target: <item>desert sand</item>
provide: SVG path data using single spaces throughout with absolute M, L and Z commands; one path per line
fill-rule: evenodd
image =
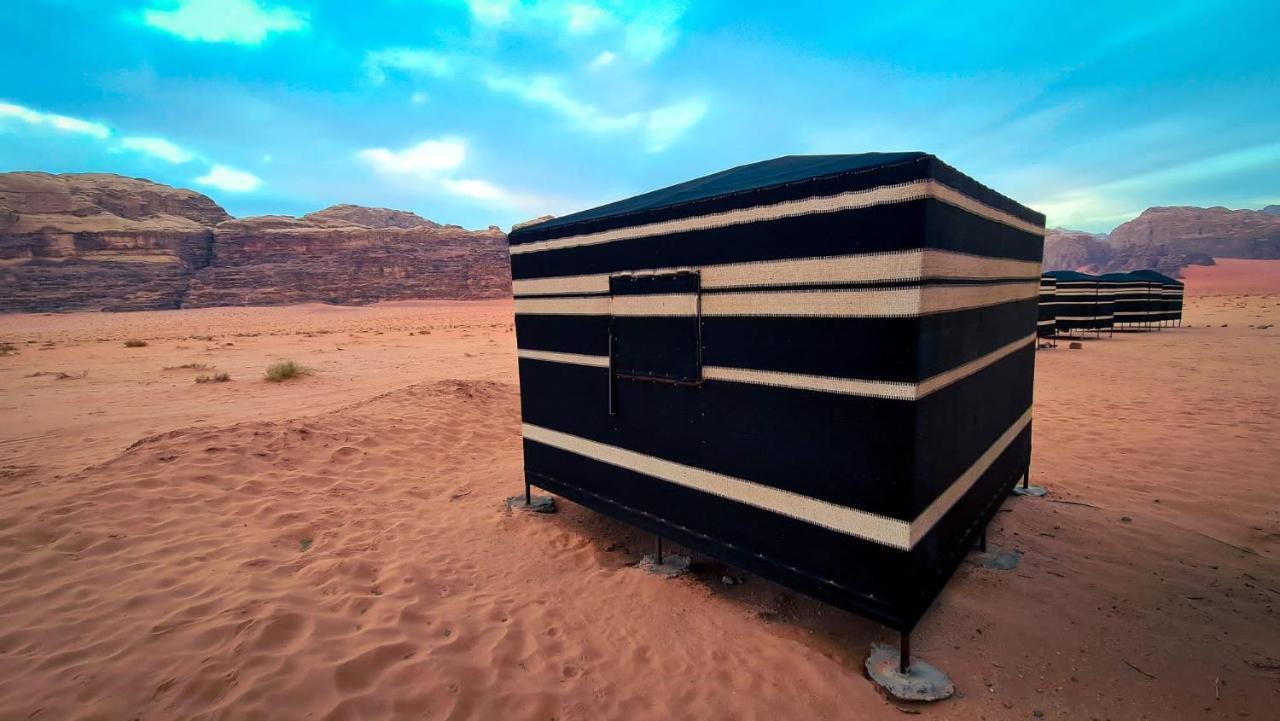
M 356 309 L 319 306 L 0 316 L 0 339 L 17 350 L 0 358 L 0 719 L 899 719 L 904 713 L 939 719 L 1275 719 L 1280 705 L 1280 398 L 1280 326 L 1280 295 L 1197 295 L 1193 275 L 1184 329 L 1125 333 L 1038 353 L 1033 481 L 1051 489 L 1048 498 L 1010 498 L 991 526 L 991 544 L 1023 553 L 1018 569 L 1002 572 L 966 562 L 915 632 L 914 652 L 950 673 L 960 693 L 939 705 L 909 706 L 885 700 L 860 670 L 871 643 L 897 637 L 873 623 L 701 558 L 687 577 L 662 579 L 633 567 L 653 539 L 566 501 L 556 516 L 509 514 L 502 501 L 521 490 L 518 395 L 510 302 L 405 302 Z M 311 366 L 315 373 L 275 385 L 261 380 L 264 366 L 283 357 Z M 230 382 L 196 384 L 196 374 L 227 371 Z

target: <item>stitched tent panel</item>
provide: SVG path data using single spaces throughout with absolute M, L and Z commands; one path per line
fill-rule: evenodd
M 1131 275 L 1142 278 L 1159 285 L 1160 302 L 1157 320 L 1164 324 L 1173 323 L 1181 324 L 1183 303 L 1184 287 L 1183 283 L 1171 277 L 1154 270 L 1146 269 L 1131 272 Z
M 845 156 L 790 156 L 736 168 L 587 211 L 515 229 L 509 236 L 515 302 L 526 477 L 531 484 L 844 608 L 908 630 L 923 614 L 1030 461 L 1031 402 L 1044 218 L 922 152 Z
M 1038 308 L 1037 335 L 1041 337 L 1049 338 L 1056 336 L 1056 317 L 1057 313 L 1056 292 L 1056 280 L 1053 276 L 1042 275 L 1040 281 Z

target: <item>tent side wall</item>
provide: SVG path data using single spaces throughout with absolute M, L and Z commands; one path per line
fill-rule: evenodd
M 1056 280 L 1050 276 L 1041 276 L 1039 294 L 1037 332 L 1038 337 L 1047 338 L 1056 336 L 1056 317 L 1057 313 L 1056 296 Z
M 882 193 L 887 200 L 794 215 L 781 203 L 806 202 L 803 183 L 791 183 L 780 200 L 773 189 L 693 206 L 606 216 L 591 216 L 589 224 L 515 230 L 511 236 L 526 476 L 532 484 L 798 590 L 903 630 L 914 625 L 968 549 L 973 537 L 1029 463 L 1031 383 L 1044 217 L 1005 201 L 956 190 L 946 166 L 929 157 L 909 168 L 898 164 L 876 187 L 874 173 L 810 183 L 815 204 L 856 192 Z M 901 192 L 911 173 L 928 184 L 919 196 Z M 741 212 L 742 222 L 725 225 L 724 212 Z
M 1058 331 L 1094 330 L 1095 324 L 1098 284 L 1095 280 L 1070 280 L 1058 278 L 1055 285 L 1056 313 L 1056 327 Z

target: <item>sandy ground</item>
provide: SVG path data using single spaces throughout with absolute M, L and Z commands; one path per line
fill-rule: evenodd
M 1280 260 L 1221 259 L 1215 259 L 1215 266 L 1190 266 L 1183 270 L 1187 293 L 1197 295 L 1280 294 Z
M 315 306 L 138 313 L 0 316 L 0 339 L 18 348 L 0 359 L 0 719 L 899 719 L 906 713 L 936 719 L 1280 719 L 1280 426 L 1280 326 L 1279 296 L 1192 297 L 1183 329 L 1127 334 L 1039 353 L 1033 479 L 1052 489 L 1048 499 L 1011 499 L 992 525 L 991 543 L 1023 552 L 1018 569 L 1000 572 L 966 562 L 916 632 L 914 651 L 950 673 L 961 693 L 940 705 L 910 707 L 885 701 L 860 671 L 871 642 L 895 640 L 885 628 L 704 560 L 690 576 L 667 581 L 632 567 L 652 539 L 569 503 L 555 516 L 509 515 L 502 500 L 520 490 L 518 405 L 509 303 L 399 303 L 356 309 Z M 275 385 L 260 380 L 264 366 L 283 357 L 312 366 L 313 375 Z M 195 374 L 229 372 L 228 383 L 195 384 Z M 215 370 L 164 369 L 192 363 Z

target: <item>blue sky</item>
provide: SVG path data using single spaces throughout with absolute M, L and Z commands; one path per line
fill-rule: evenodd
M 423 0 L 136 0 L 125 2 L 49 1 L 8 3 L 0 52 L 0 170 L 113 172 L 201 190 L 238 216 L 272 213 L 300 214 L 339 202 L 407 209 L 438 221 L 478 227 L 573 211 L 746 162 L 787 154 L 925 150 L 1049 216 L 1050 224 L 1103 232 L 1152 205 L 1220 205 L 1257 208 L 1280 199 L 1280 2 L 1249 2 L 778 2 Z

